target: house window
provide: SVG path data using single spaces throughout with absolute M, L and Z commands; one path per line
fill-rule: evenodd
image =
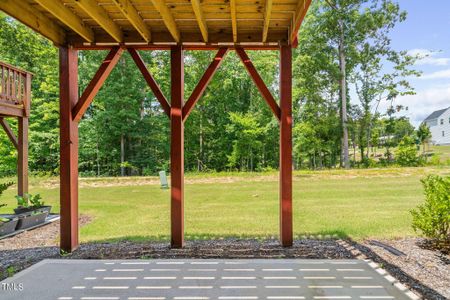
M 445 131 L 442 131 L 442 137 L 445 137 Z
M 440 122 L 441 125 L 445 124 L 444 123 L 444 119 L 441 119 Z

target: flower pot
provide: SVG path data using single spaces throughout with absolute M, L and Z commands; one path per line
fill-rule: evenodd
M 47 212 L 47 214 L 50 214 L 51 206 L 43 206 L 38 208 L 32 207 L 19 207 L 14 209 L 15 214 L 18 215 L 31 213 L 38 212 Z
M 48 215 L 48 212 L 44 212 L 38 211 L 40 212 L 32 213 L 24 213 L 19 215 L 18 218 L 19 218 L 16 230 L 22 230 L 39 225 L 44 223 Z
M 0 223 L 0 236 L 9 235 L 7 234 L 13 233 L 16 229 L 16 227 L 18 222 L 18 218 L 16 217 L 13 218 L 9 220 L 11 221 Z

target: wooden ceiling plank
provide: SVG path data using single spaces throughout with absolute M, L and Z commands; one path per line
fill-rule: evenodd
M 82 20 L 76 15 L 67 7 L 63 3 L 58 0 L 34 0 L 39 4 L 48 11 L 55 17 L 75 32 L 77 33 L 87 41 L 90 42 L 94 42 L 95 38 L 94 37 L 94 33 L 91 28 L 85 26 Z
M 148 44 L 151 40 L 151 33 L 149 29 L 133 5 L 130 0 L 111 0 L 114 2 L 121 12 L 128 20 L 139 33 Z
M 266 0 L 265 10 L 264 15 L 264 19 L 263 32 L 262 41 L 263 43 L 266 42 L 267 38 L 270 21 L 271 17 L 272 7 L 272 0 Z
M 157 10 L 160 14 L 167 28 L 176 42 L 180 42 L 180 33 L 175 21 L 171 13 L 164 0 L 151 0 L 151 1 Z
M 291 30 L 290 42 L 292 43 L 296 40 L 298 32 L 305 16 L 312 1 L 313 0 L 300 0 L 295 13 Z
M 98 5 L 98 2 L 94 0 L 75 0 L 75 3 L 92 18 L 110 35 L 114 38 L 114 40 L 120 43 L 123 41 L 123 35 L 122 31 L 118 25 L 112 20 L 104 9 Z
M 236 8 L 236 0 L 230 0 L 230 10 L 232 26 L 233 38 L 233 42 L 236 43 L 237 41 L 237 27 Z
M 60 46 L 65 44 L 65 31 L 42 13 L 23 1 L 11 0 L 2 0 L 0 3 L 0 10 L 4 11 L 7 14 L 21 22 L 50 40 L 57 45 Z
M 192 7 L 195 15 L 201 32 L 204 40 L 206 42 L 208 42 L 208 30 L 206 22 L 202 12 L 202 9 L 199 0 L 191 0 Z

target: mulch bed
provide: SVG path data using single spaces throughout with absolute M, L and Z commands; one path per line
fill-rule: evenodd
M 262 240 L 221 239 L 215 240 L 187 241 L 184 249 L 171 249 L 167 243 L 154 242 L 142 243 L 125 241 L 110 243 L 89 243 L 83 244 L 73 254 L 60 256 L 58 247 L 59 221 L 52 224 L 9 238 L 0 241 L 0 280 L 1 280 L 46 258 L 85 259 L 133 259 L 156 258 L 294 258 L 329 259 L 349 259 L 354 258 L 353 254 L 338 243 L 337 239 L 303 239 L 295 241 L 293 247 L 287 248 L 281 247 L 278 241 L 273 239 Z M 368 241 L 358 243 L 346 240 L 374 261 L 379 263 L 393 276 L 426 299 L 450 299 L 450 259 L 449 255 L 423 246 L 423 240 L 410 238 L 399 240 L 383 240 L 382 242 L 406 254 L 405 256 L 397 256 L 383 248 L 372 244 Z M 92 220 L 87 216 L 80 216 L 80 224 L 86 224 Z

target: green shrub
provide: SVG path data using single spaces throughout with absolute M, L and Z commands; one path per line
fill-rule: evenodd
M 445 178 L 435 175 L 430 175 L 422 180 L 426 198 L 425 203 L 419 206 L 411 212 L 413 219 L 412 227 L 416 232 L 420 230 L 424 236 L 446 244 L 450 244 L 450 177 Z
M 395 152 L 395 159 L 398 165 L 403 166 L 417 166 L 421 163 L 420 162 L 417 156 L 418 151 L 415 143 L 412 137 L 408 136 L 405 136 L 400 142 L 398 146 L 398 148 Z

